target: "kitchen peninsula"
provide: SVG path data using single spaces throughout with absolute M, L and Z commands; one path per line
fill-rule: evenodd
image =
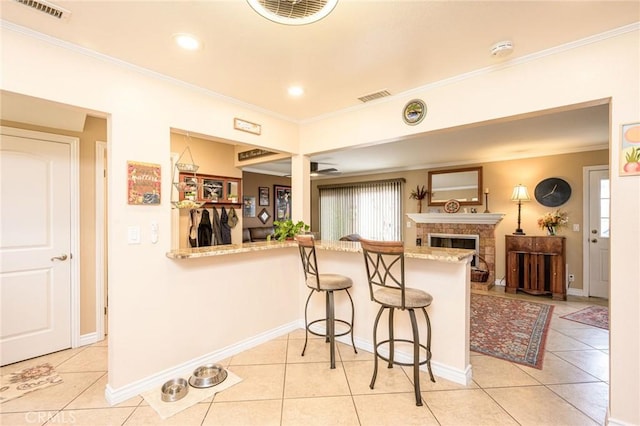
M 421 289 L 431 294 L 435 300 L 429 308 L 432 326 L 432 367 L 435 375 L 461 384 L 469 384 L 471 380 L 471 368 L 469 356 L 470 278 L 470 264 L 474 250 L 421 247 L 406 247 L 405 252 L 405 270 L 407 286 Z M 275 265 L 289 265 L 284 275 L 289 290 L 297 294 L 286 303 L 297 303 L 299 329 L 303 327 L 303 310 L 307 291 L 305 286 L 296 242 L 267 241 L 261 242 L 175 250 L 167 253 L 167 257 L 177 260 L 181 268 L 188 271 L 190 262 L 196 261 L 199 268 L 216 265 L 217 261 L 224 259 L 224 267 L 232 267 L 234 262 L 238 263 L 239 273 L 246 274 L 253 256 L 273 258 Z M 355 306 L 354 336 L 356 347 L 373 353 L 372 328 L 378 307 L 371 300 L 360 243 L 354 242 L 317 240 L 316 245 L 320 272 L 341 274 L 351 277 L 354 284 L 351 292 Z M 338 295 L 336 299 L 336 318 L 344 318 L 350 314 L 350 306 L 346 295 Z M 323 318 L 325 306 L 322 297 L 312 298 L 309 307 L 310 318 Z M 407 335 L 411 328 L 408 319 L 398 315 L 396 336 Z M 397 359 L 410 360 L 412 356 L 410 347 L 398 346 Z M 251 276 L 259 277 L 270 272 L 254 269 Z M 421 339 L 425 330 L 421 325 Z M 242 314 L 251 316 L 251 310 Z M 264 265 L 258 261 L 257 268 Z M 380 332 L 386 328 L 381 325 Z

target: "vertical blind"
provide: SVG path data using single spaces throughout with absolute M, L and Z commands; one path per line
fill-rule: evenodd
M 343 236 L 356 233 L 365 238 L 370 239 L 389 241 L 401 241 L 402 205 L 402 196 L 404 179 L 395 179 L 382 181 L 357 183 L 341 185 L 333 185 L 319 186 L 320 226 L 321 238 L 328 240 L 338 240 Z

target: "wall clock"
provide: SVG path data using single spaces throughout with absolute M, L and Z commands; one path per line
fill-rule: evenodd
M 408 102 L 404 108 L 402 116 L 405 123 L 411 125 L 415 125 L 421 122 L 424 118 L 426 116 L 427 108 L 425 104 L 421 99 L 415 99 Z
M 535 188 L 534 195 L 537 201 L 541 204 L 548 207 L 557 207 L 567 202 L 571 195 L 571 187 L 568 182 L 560 178 L 552 177 L 540 181 Z

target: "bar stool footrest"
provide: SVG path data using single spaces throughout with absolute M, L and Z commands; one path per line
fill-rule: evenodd
M 387 362 L 390 362 L 389 358 L 379 353 L 378 348 L 382 345 L 390 343 L 392 339 L 390 339 L 379 342 L 374 349 L 374 355 Z M 432 354 L 428 348 L 424 344 L 420 343 L 419 346 L 426 351 L 426 358 L 418 362 L 418 365 L 424 365 L 430 362 Z M 413 362 L 407 363 L 395 360 L 393 362 L 394 365 L 409 366 L 413 366 L 414 364 Z M 393 343 L 398 342 L 409 343 L 413 345 L 414 342 L 412 340 L 404 339 L 393 339 Z
M 327 337 L 326 331 L 324 333 L 319 333 L 311 329 L 311 326 L 317 323 L 321 323 L 322 322 L 326 323 L 327 319 L 322 318 L 322 319 L 315 320 L 308 323 L 306 327 L 309 333 L 318 336 L 323 337 Z M 352 332 L 352 324 L 345 320 L 339 319 L 334 319 L 335 323 L 340 323 L 349 326 L 347 330 L 343 332 L 334 334 L 334 337 L 338 337 L 346 335 Z

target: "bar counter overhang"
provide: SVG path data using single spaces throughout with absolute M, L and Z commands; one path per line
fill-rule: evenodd
M 471 384 L 472 375 L 469 350 L 470 316 L 470 264 L 474 250 L 421 247 L 405 247 L 406 286 L 423 290 L 431 294 L 434 300 L 428 310 L 432 325 L 432 367 L 435 376 L 465 385 Z M 355 306 L 354 337 L 357 348 L 373 353 L 372 329 L 378 305 L 371 301 L 362 252 L 358 242 L 317 240 L 316 245 L 320 273 L 334 273 L 349 276 L 353 281 L 352 295 Z M 215 269 L 216 257 L 235 255 L 242 257 L 240 264 L 245 268 L 251 254 L 265 254 L 290 257 L 291 288 L 297 290 L 298 307 L 300 328 L 303 328 L 304 304 L 307 293 L 296 243 L 292 241 L 279 242 L 269 241 L 265 242 L 175 250 L 167 253 L 167 257 L 181 261 L 181 267 L 188 267 L 189 259 L 211 258 L 211 267 Z M 320 318 L 324 316 L 325 305 L 323 297 L 313 297 L 309 307 L 309 318 Z M 336 318 L 345 318 L 350 315 L 350 308 L 346 294 L 336 296 Z M 407 315 L 398 315 L 396 317 L 396 336 L 410 336 L 411 327 Z M 411 348 L 396 347 L 396 359 L 409 363 L 412 357 Z M 381 320 L 380 333 L 386 333 L 386 314 Z M 350 345 L 348 335 L 337 340 Z M 426 329 L 421 326 L 421 340 Z

